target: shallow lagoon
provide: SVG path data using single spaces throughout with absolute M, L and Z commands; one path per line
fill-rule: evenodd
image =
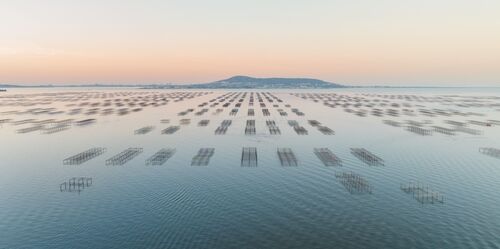
M 0 170 L 0 248 L 144 248 L 151 247 L 174 248 L 500 248 L 500 159 L 478 152 L 481 147 L 500 148 L 500 125 L 483 126 L 472 124 L 468 121 L 500 120 L 500 92 L 496 89 L 400 89 L 278 90 L 254 91 L 254 107 L 249 107 L 250 90 L 235 116 L 228 115 L 245 91 L 197 90 L 207 94 L 176 102 L 172 99 L 164 105 L 141 107 L 140 111 L 117 115 L 115 110 L 129 106 L 102 106 L 106 99 L 128 98 L 138 104 L 145 101 L 135 96 L 171 94 L 179 90 L 95 89 L 15 89 L 0 95 L 0 128 Z M 95 123 L 84 126 L 71 125 L 67 130 L 46 134 L 41 130 L 18 134 L 19 128 L 32 127 L 33 123 L 15 125 L 16 121 L 30 119 L 37 121 L 72 119 L 76 121 L 93 118 Z M 408 120 L 421 122 L 426 130 L 436 126 L 454 128 L 444 120 L 464 122 L 468 128 L 480 131 L 479 136 L 458 131 L 454 136 L 435 132 L 426 136 L 407 131 Z M 400 189 L 411 181 L 421 183 L 443 196 L 444 202 L 422 203 Z M 371 193 L 351 193 L 335 175 L 342 172 L 354 172 L 370 184 Z M 80 165 L 63 165 L 63 160 L 93 147 L 106 147 L 105 153 Z M 143 152 L 122 166 L 106 165 L 104 161 L 130 147 L 143 148 Z M 350 148 L 364 148 L 383 159 L 383 166 L 370 166 L 350 153 Z M 342 166 L 324 166 L 312 151 L 322 147 L 330 149 L 342 162 Z M 146 166 L 145 161 L 162 148 L 176 148 L 176 153 L 161 166 Z M 291 148 L 298 161 L 298 167 L 282 167 L 276 152 L 278 148 Z M 241 167 L 242 147 L 257 147 L 258 167 Z M 191 166 L 192 157 L 203 147 L 215 148 L 207 166 Z M 74 177 L 92 178 L 92 183 L 77 191 L 65 191 L 60 185 Z M 456 111 L 470 115 L 423 115 L 418 109 Z M 309 124 L 307 120 L 316 120 L 335 131 L 335 135 L 325 135 Z M 233 120 L 225 135 L 215 135 L 214 131 L 226 119 Z M 308 131 L 308 135 L 298 135 L 289 124 L 288 120 L 295 120 Z M 274 120 L 282 135 L 270 135 L 265 120 Z M 255 120 L 256 135 L 245 135 L 245 126 L 249 119 Z M 428 97 L 416 102 L 397 98 L 398 94 Z M 271 116 L 263 116 L 256 92 L 260 94 Z M 155 126 L 152 132 L 137 136 L 133 131 L 146 126 Z M 210 107 L 212 99 L 234 93 L 218 106 Z M 161 130 L 173 125 L 181 127 L 174 134 L 161 134 Z M 32 108 L 49 108 L 54 114 L 25 112 Z M 384 124 L 383 119 L 401 122 L 402 128 Z M 335 108 L 323 105 L 328 98 L 339 103 Z M 386 109 L 399 109 L 399 116 L 386 115 Z M 371 114 L 375 107 L 385 112 L 381 117 Z M 113 108 L 116 113 L 101 115 L 105 108 Z M 84 102 L 100 102 L 97 106 L 79 106 Z M 198 122 L 205 119 L 211 120 L 207 126 L 199 127 Z M 127 97 L 112 95 L 119 92 L 135 93 Z M 195 110 L 181 117 L 178 113 L 191 108 Z M 359 108 L 353 98 L 365 98 Z M 69 115 L 69 110 L 81 108 L 81 113 Z M 414 115 L 404 115 L 402 109 L 414 110 Z M 292 108 L 300 109 L 304 117 L 291 112 Z M 247 116 L 248 108 L 255 109 L 255 116 Z M 272 100 L 272 104 L 261 93 L 269 92 Z M 205 108 L 210 110 L 198 116 L 194 113 Z M 286 110 L 288 116 L 281 116 L 276 109 Z M 98 109 L 96 114 L 83 114 L 90 109 Z M 355 114 L 360 110 L 368 111 L 363 117 Z M 190 124 L 179 124 L 181 119 L 190 119 Z M 237 95 L 227 108 L 221 106 Z M 388 100 L 389 106 L 376 106 Z M 214 114 L 218 108 L 224 109 L 220 114 Z M 39 103 L 31 107 L 25 103 Z M 337 98 L 349 98 L 343 102 Z M 50 92 L 58 94 L 39 95 Z

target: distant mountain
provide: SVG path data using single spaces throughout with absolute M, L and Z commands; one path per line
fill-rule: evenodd
M 257 78 L 245 76 L 235 76 L 230 78 L 209 83 L 184 85 L 169 85 L 164 88 L 184 88 L 207 89 L 275 89 L 279 88 L 283 89 L 300 88 L 334 88 L 345 87 L 341 85 L 316 79 L 304 78 Z
M 320 88 L 340 88 L 345 86 L 320 80 L 308 78 L 257 78 L 245 76 L 235 76 L 230 78 L 209 83 L 187 84 L 151 84 L 147 85 L 135 84 L 92 84 L 70 85 L 32 85 L 28 86 L 24 85 L 14 85 L 0 84 L 0 88 L 43 87 L 137 87 L 151 89 L 296 89 L 301 88 L 305 89 Z

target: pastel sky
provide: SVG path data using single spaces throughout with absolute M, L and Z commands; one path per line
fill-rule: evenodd
M 235 75 L 247 75 L 259 77 L 309 77 L 353 85 L 385 85 L 500 86 L 500 0 L 239 0 L 33 0 L 0 0 L 0 83 L 31 84 L 50 83 L 59 84 L 112 83 L 181 83 L 206 82 L 225 78 Z

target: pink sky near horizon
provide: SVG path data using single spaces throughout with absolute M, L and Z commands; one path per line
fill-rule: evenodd
M 274 1 L 230 1 L 226 0 L 206 1 L 126 1 L 38 1 L 1 1 L 0 6 L 0 83 L 25 84 L 50 83 L 59 84 L 114 83 L 187 83 L 208 82 L 238 75 L 261 77 L 310 77 L 338 83 L 357 85 L 463 85 L 500 86 L 500 1 L 397 1 L 393 0 L 371 1 Z

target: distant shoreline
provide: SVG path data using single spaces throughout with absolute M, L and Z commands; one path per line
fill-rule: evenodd
M 27 88 L 128 88 L 151 89 L 161 90 L 184 89 L 214 89 L 218 90 L 233 89 L 263 90 L 268 89 L 345 89 L 354 88 L 377 89 L 407 89 L 430 88 L 451 88 L 449 89 L 458 88 L 500 88 L 500 86 L 353 86 L 331 87 L 327 88 L 323 87 L 284 87 L 272 88 L 274 87 L 265 88 L 255 87 L 257 88 L 243 87 L 223 87 L 219 88 L 215 87 L 182 87 L 178 85 L 174 87 L 167 87 L 155 85 L 26 85 L 28 86 L 20 85 L 0 85 L 0 91 L 5 91 L 6 89 Z
M 122 83 L 113 84 L 107 83 L 80 84 L 56 85 L 48 83 L 46 84 L 32 85 L 0 84 L 0 89 L 5 88 L 90 88 L 128 88 L 155 89 L 159 90 L 164 89 L 250 89 L 257 89 L 261 90 L 270 89 L 335 89 L 343 88 L 387 89 L 396 89 L 443 88 L 500 88 L 500 84 L 497 86 L 420 86 L 402 86 L 380 85 L 369 85 L 361 86 L 345 85 L 312 78 L 291 78 L 279 77 L 263 78 L 239 75 L 225 79 L 206 83 L 189 83 L 185 84 L 167 83 L 124 84 Z

